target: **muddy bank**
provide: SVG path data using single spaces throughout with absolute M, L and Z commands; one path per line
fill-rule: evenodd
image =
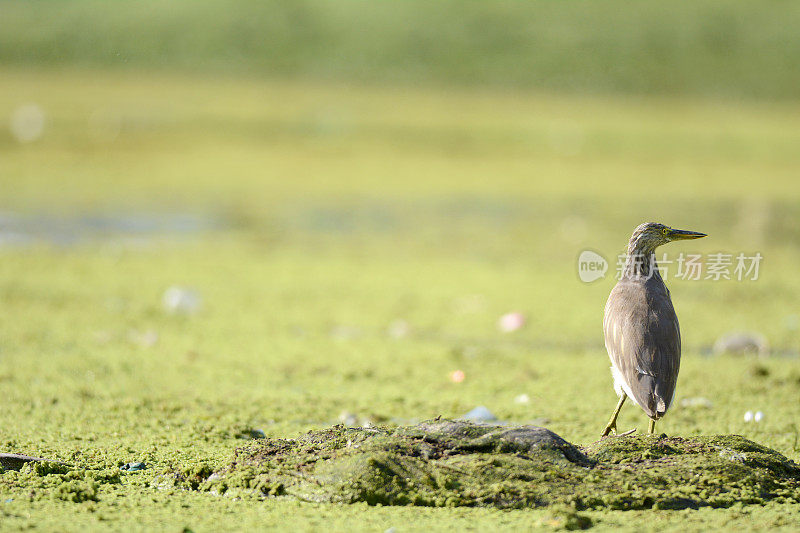
M 306 501 L 343 503 L 366 502 L 370 504 L 437 506 L 486 506 L 505 508 L 564 506 L 576 509 L 677 509 L 706 507 L 728 507 L 736 503 L 759 504 L 771 501 L 800 502 L 800 466 L 775 451 L 736 435 L 685 438 L 661 436 L 630 436 L 609 438 L 584 447 L 573 445 L 547 429 L 533 426 L 508 427 L 439 420 L 401 428 L 351 428 L 339 426 L 309 433 L 296 439 L 259 439 L 237 450 L 229 466 L 215 472 L 208 468 L 173 473 L 167 477 L 175 486 L 230 495 L 246 493 L 269 497 L 291 497 Z

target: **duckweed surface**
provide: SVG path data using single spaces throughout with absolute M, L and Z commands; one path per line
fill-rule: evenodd
M 140 72 L 45 69 L 31 71 L 4 67 L 0 78 L 0 453 L 48 460 L 0 459 L 0 530 L 71 531 L 387 531 L 526 531 L 537 526 L 621 531 L 800 530 L 793 467 L 777 456 L 735 437 L 701 437 L 738 434 L 800 462 L 800 276 L 799 109 L 797 103 L 702 102 L 685 99 L 594 97 L 433 88 L 360 86 Z M 649 219 L 706 232 L 710 238 L 665 249 L 672 261 L 683 253 L 763 254 L 758 281 L 680 279 L 672 262 L 667 281 L 682 325 L 683 351 L 677 397 L 658 430 L 688 439 L 632 437 L 594 444 L 616 402 L 602 338 L 602 307 L 614 282 L 615 258 L 634 226 Z M 456 436 L 417 427 L 421 420 L 462 416 L 481 405 L 506 425 Z M 714 342 L 728 331 L 756 331 L 769 340 L 770 357 L 712 355 Z M 18 143 L 7 128 L 13 112 L 30 101 L 45 112 L 45 132 L 37 142 Z M 580 283 L 576 259 L 582 249 L 594 249 L 610 261 L 605 279 Z M 502 431 L 542 424 L 571 443 L 535 447 Z M 623 407 L 619 429 L 646 431 L 647 420 L 635 406 Z M 165 298 L 175 286 L 198 296 L 199 306 L 165 306 Z M 499 318 L 520 312 L 525 324 L 514 332 L 498 328 Z M 373 430 L 330 428 L 339 421 Z M 747 411 L 764 413 L 759 422 L 742 418 Z

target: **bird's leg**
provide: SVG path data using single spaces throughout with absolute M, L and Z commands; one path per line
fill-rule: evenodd
M 626 398 L 627 398 L 626 394 L 622 392 L 618 403 L 610 419 L 601 436 L 602 437 L 607 436 L 613 432 L 616 433 L 616 424 L 617 418 Z
M 648 434 L 652 435 L 655 431 L 655 423 L 656 423 L 655 419 L 650 418 L 649 423 Z

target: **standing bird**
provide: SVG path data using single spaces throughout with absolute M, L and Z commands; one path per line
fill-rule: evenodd
M 616 431 L 616 420 L 627 396 L 642 408 L 649 418 L 649 433 L 654 434 L 656 420 L 664 416 L 674 397 L 681 356 L 681 344 L 679 324 L 668 290 L 661 277 L 655 258 L 655 251 L 658 246 L 675 240 L 694 239 L 706 236 L 702 233 L 674 229 L 659 223 L 643 223 L 635 229 L 628 244 L 626 262 L 620 279 L 611 292 L 605 307 L 604 318 L 604 331 L 605 345 L 611 360 L 611 370 L 614 380 L 614 387 L 620 399 L 602 435 L 606 436 Z

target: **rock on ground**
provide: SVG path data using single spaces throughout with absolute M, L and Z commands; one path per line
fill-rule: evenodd
M 265 497 L 293 497 L 303 501 L 433 506 L 482 506 L 504 508 L 567 506 L 572 509 L 612 508 L 619 509 L 726 507 L 736 504 L 760 504 L 770 500 L 800 502 L 800 466 L 775 451 L 736 435 L 685 438 L 661 436 L 629 436 L 608 438 L 584 447 L 573 445 L 547 429 L 534 426 L 511 427 L 450 420 L 437 420 L 400 428 L 358 428 L 339 426 L 309 433 L 295 439 L 261 439 L 238 449 L 230 465 L 214 473 L 210 468 L 173 473 L 174 485 L 234 496 L 247 493 Z
M 0 453 L 0 472 L 2 469 L 13 470 L 20 470 L 25 464 L 45 462 L 53 462 L 46 459 L 19 454 L 9 453 Z
M 755 332 L 728 332 L 717 339 L 714 344 L 712 351 L 716 355 L 728 353 L 735 354 L 741 354 L 754 353 L 763 357 L 769 355 L 769 344 L 765 336 Z

